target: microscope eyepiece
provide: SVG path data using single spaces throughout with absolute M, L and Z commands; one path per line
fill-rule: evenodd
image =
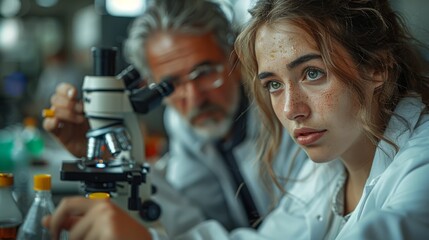
M 94 47 L 90 50 L 92 51 L 93 63 L 93 75 L 96 76 L 114 76 L 115 74 L 116 56 L 117 48 L 113 47 L 111 48 L 102 48 Z
M 122 80 L 124 82 L 125 86 L 128 90 L 130 90 L 142 87 L 146 84 L 145 83 L 141 78 L 141 76 L 138 70 L 132 65 L 130 65 L 118 74 L 116 77 L 118 80 Z
M 173 83 L 175 80 L 175 78 L 167 78 L 162 81 L 158 84 L 152 84 L 147 87 L 140 89 L 134 92 L 130 97 L 131 102 L 133 107 L 136 112 L 143 113 L 148 113 L 153 109 L 161 104 L 163 98 L 170 95 L 174 91 L 174 87 Z

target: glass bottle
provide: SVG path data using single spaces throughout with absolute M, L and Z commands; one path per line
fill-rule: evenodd
M 12 195 L 12 188 L 14 179 L 13 174 L 7 173 L 0 173 L 0 239 L 5 240 L 11 240 L 16 239 L 17 231 L 18 227 L 22 222 L 22 214 L 19 209 Z
M 54 205 L 52 200 L 51 189 L 51 176 L 48 174 L 39 174 L 34 176 L 34 184 L 35 196 L 31 206 L 26 216 L 22 225 L 19 230 L 17 240 L 46 240 L 50 239 L 50 234 L 48 229 L 44 228 L 41 223 L 42 219 L 45 215 L 51 215 L 54 210 Z
M 13 173 L 15 177 L 13 194 L 21 211 L 24 216 L 27 214 L 28 209 L 31 202 L 31 190 L 29 184 L 29 176 L 28 176 L 30 160 L 30 155 L 26 149 L 24 141 L 22 137 L 22 132 L 23 130 L 21 126 L 16 126 L 14 131 L 15 135 L 14 144 L 13 142 L 12 158 L 14 165 Z

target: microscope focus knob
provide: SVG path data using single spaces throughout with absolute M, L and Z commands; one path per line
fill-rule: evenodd
M 142 203 L 141 206 L 139 213 L 140 216 L 143 220 L 148 221 L 154 221 L 158 219 L 160 217 L 161 213 L 161 207 L 155 202 L 151 200 L 147 200 Z

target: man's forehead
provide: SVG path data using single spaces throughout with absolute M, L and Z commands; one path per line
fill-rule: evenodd
M 148 53 L 152 55 L 167 55 L 178 50 L 184 50 L 188 52 L 198 51 L 205 50 L 211 50 L 221 51 L 221 49 L 212 33 L 208 33 L 199 35 L 191 34 L 179 33 L 157 32 L 148 38 L 147 44 L 145 47 Z
M 146 47 L 149 66 L 151 69 L 154 77 L 158 79 L 168 76 L 187 74 L 199 65 L 207 62 L 214 63 L 224 62 L 225 58 L 225 54 L 215 40 L 212 34 L 197 35 L 169 33 L 158 33 L 150 38 Z

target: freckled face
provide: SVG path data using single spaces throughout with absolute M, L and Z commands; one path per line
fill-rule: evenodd
M 255 48 L 258 67 L 258 72 L 261 86 L 265 86 L 269 92 L 272 106 L 277 117 L 297 143 L 302 146 L 313 161 L 324 162 L 343 157 L 359 148 L 363 135 L 362 127 L 356 118 L 356 108 L 353 103 L 351 94 L 344 84 L 329 72 L 314 41 L 305 31 L 286 22 L 280 24 L 267 26 L 262 26 L 257 33 Z M 344 67 L 350 66 L 351 60 L 345 56 L 344 61 Z

